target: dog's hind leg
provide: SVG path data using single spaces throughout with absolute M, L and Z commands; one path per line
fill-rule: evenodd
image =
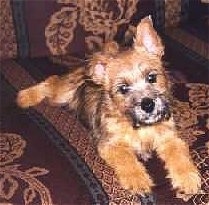
M 67 75 L 62 76 L 60 77 L 56 75 L 51 76 L 44 81 L 36 85 L 30 87 L 26 89 L 20 91 L 17 96 L 17 103 L 20 107 L 25 108 L 39 104 L 40 102 L 46 98 L 51 104 L 66 104 L 66 103 L 70 104 L 73 109 L 73 101 L 75 93 L 78 88 L 83 82 L 83 70 L 79 69 Z

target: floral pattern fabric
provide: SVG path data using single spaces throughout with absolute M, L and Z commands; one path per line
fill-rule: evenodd
M 11 58 L 17 56 L 17 44 L 15 34 L 15 30 L 12 18 L 12 11 L 10 5 L 10 1 L 4 0 L 0 0 L 0 12 L 1 10 L 0 17 L 0 58 Z
M 21 158 L 24 153 L 27 143 L 21 136 L 13 133 L 0 133 L 0 197 L 1 201 L 6 201 L 4 202 L 12 201 L 13 197 L 21 190 L 24 204 L 34 204 L 34 203 L 42 205 L 51 205 L 53 204 L 49 189 L 37 178 L 40 176 L 48 174 L 49 171 L 44 168 L 36 167 L 29 168 L 25 170 L 21 167 L 21 164 L 15 163 L 15 159 Z M 23 190 L 23 186 L 25 187 Z
M 113 40 L 120 26 L 129 23 L 133 15 L 136 11 L 136 6 L 139 0 L 121 0 L 123 1 L 113 0 L 109 1 L 103 0 L 97 0 L 93 1 L 89 0 L 80 0 L 76 1 L 70 0 L 57 0 L 57 3 L 62 5 L 61 9 L 53 14 L 52 15 L 48 24 L 45 31 L 46 41 L 48 47 L 51 53 L 55 55 L 61 55 L 67 53 L 67 48 L 72 41 L 75 35 L 75 31 L 76 27 L 81 26 L 84 33 L 82 41 L 83 40 L 85 45 L 83 49 L 85 52 L 95 50 L 95 48 L 101 48 L 103 43 L 107 41 Z

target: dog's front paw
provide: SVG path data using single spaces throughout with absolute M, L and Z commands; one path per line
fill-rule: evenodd
M 176 190 L 177 188 L 177 196 L 191 196 L 196 194 L 200 191 L 201 185 L 201 178 L 198 172 L 196 171 L 192 171 L 188 172 L 185 172 L 178 175 L 178 176 L 176 175 L 175 179 L 173 181 L 173 186 Z
M 118 173 L 118 176 L 120 184 L 126 189 L 132 192 L 133 193 L 142 194 L 151 193 L 151 187 L 154 185 L 151 179 L 147 173 L 139 168 L 137 169 L 138 168 L 130 170 L 129 168 L 127 171 L 127 169 L 122 172 Z

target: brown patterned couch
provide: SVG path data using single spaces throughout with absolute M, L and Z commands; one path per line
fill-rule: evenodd
M 209 137 L 209 107 L 208 26 L 208 4 L 203 3 L 199 0 L 166 0 L 94 0 L 46 0 L 42 1 L 32 0 L 0 0 L 0 30 L 1 110 L 0 161 L 0 205 L 8 204 L 81 205 L 100 205 L 135 204 L 146 205 L 150 204 L 165 205 L 207 205 L 209 201 L 209 160 L 207 144 Z M 169 62 L 168 69 L 173 86 L 175 108 L 174 113 L 179 134 L 190 146 L 192 155 L 202 175 L 202 192 L 192 198 L 183 200 L 176 198 L 174 193 L 171 189 L 169 181 L 165 179 L 165 172 L 161 161 L 155 156 L 146 165 L 156 183 L 153 194 L 147 197 L 134 196 L 121 188 L 113 172 L 96 153 L 87 131 L 68 110 L 67 107 L 49 107 L 45 102 L 28 110 L 21 110 L 16 106 L 15 99 L 17 91 L 33 84 L 53 74 L 64 74 L 72 67 L 81 65 L 91 53 L 101 48 L 104 42 L 113 39 L 126 46 L 131 44 L 129 37 L 135 25 L 139 22 L 141 18 L 149 14 L 153 17 L 154 25 L 163 38 L 166 48 L 165 61 Z

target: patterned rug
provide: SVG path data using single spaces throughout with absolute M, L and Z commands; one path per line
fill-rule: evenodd
M 202 193 L 198 194 L 187 201 L 175 198 L 174 192 L 171 190 L 170 183 L 165 178 L 165 171 L 162 163 L 155 155 L 146 165 L 156 184 L 153 194 L 147 198 L 140 198 L 129 193 L 121 188 L 113 172 L 96 153 L 92 143 L 89 139 L 88 133 L 70 112 L 66 107 L 53 107 L 48 105 L 44 102 L 32 109 L 24 110 L 19 109 L 15 104 L 15 100 L 16 92 L 33 84 L 52 74 L 61 74 L 67 72 L 66 68 L 53 64 L 47 58 L 38 58 L 40 59 L 6 60 L 1 62 L 1 96 L 2 100 L 1 111 L 0 165 L 0 204 L 45 204 L 50 205 L 54 204 L 79 205 L 103 205 L 107 204 L 116 205 L 135 204 L 146 205 L 150 204 L 163 205 L 205 205 L 209 203 L 209 161 L 208 148 L 206 144 L 209 140 L 209 85 L 202 83 L 175 83 L 173 87 L 175 108 L 174 112 L 178 130 L 179 136 L 189 144 L 193 158 L 201 173 L 202 179 Z

